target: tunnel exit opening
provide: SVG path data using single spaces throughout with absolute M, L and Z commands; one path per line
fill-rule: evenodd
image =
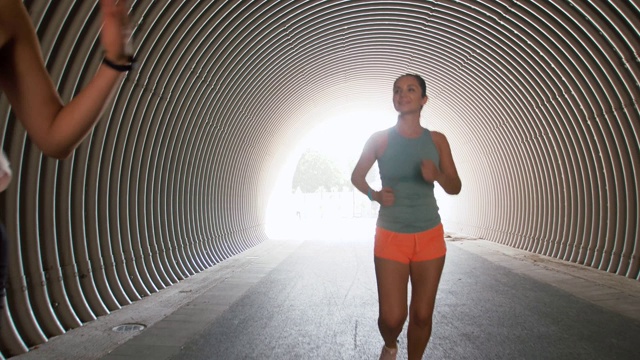
M 395 124 L 396 114 L 392 111 L 361 110 L 349 112 L 319 121 L 318 125 L 310 129 L 293 147 L 287 160 L 283 163 L 276 182 L 271 194 L 266 214 L 266 234 L 273 239 L 337 239 L 347 236 L 366 233 L 366 229 L 372 228 L 377 210 L 375 205 L 353 187 L 350 181 L 351 172 L 359 157 L 366 140 L 376 131 L 382 130 Z M 373 180 L 378 174 L 375 165 L 370 174 Z M 371 186 L 380 186 L 373 181 Z

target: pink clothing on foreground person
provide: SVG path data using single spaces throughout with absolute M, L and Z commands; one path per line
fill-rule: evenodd
M 4 151 L 0 151 L 0 192 L 3 192 L 9 185 L 11 181 L 12 177 L 12 173 L 9 162 Z

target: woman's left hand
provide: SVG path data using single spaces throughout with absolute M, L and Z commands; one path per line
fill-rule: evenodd
M 438 168 L 432 160 L 426 159 L 421 161 L 421 171 L 423 179 L 428 182 L 435 182 L 440 177 L 441 173 Z

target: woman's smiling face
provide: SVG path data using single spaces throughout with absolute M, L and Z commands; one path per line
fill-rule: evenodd
M 427 96 L 422 95 L 423 91 L 417 79 L 412 76 L 401 76 L 395 81 L 393 89 L 393 103 L 396 110 L 401 114 L 415 112 L 419 112 L 427 100 Z

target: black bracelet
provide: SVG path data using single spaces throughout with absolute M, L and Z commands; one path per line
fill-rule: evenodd
M 135 62 L 135 58 L 132 56 L 128 56 L 129 63 L 127 64 L 117 64 L 113 62 L 110 60 L 105 56 L 102 61 L 104 64 L 113 69 L 120 72 L 127 72 L 132 70 L 134 66 Z

